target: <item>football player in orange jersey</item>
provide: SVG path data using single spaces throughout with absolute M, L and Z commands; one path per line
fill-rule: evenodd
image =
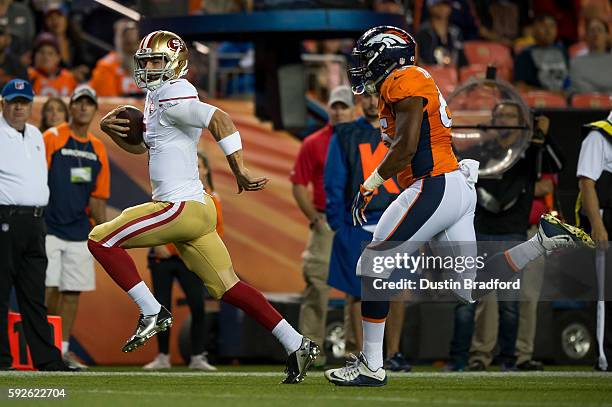
M 476 202 L 475 184 L 477 180 L 479 163 L 474 160 L 457 161 L 452 149 L 451 131 L 452 119 L 444 99 L 427 70 L 415 65 L 416 43 L 409 33 L 395 27 L 381 26 L 370 29 L 359 38 L 353 51 L 354 63 L 349 72 L 354 94 L 379 93 L 378 109 L 383 141 L 391 147 L 385 157 L 363 184 L 353 203 L 353 220 L 356 225 L 365 223 L 364 210 L 379 186 L 394 175 L 404 189 L 385 211 L 375 229 L 373 241 L 367 248 L 379 250 L 384 242 L 402 242 L 401 251 L 410 256 L 425 242 L 475 242 L 473 219 Z M 362 278 L 362 307 L 363 351 L 344 367 L 326 371 L 325 376 L 332 383 L 343 386 L 384 386 L 387 380 L 383 364 L 383 342 L 385 323 L 390 304 L 382 292 L 379 299 L 371 295 L 381 288 L 380 280 L 390 277 L 393 268 L 377 273 L 366 269 L 363 253 L 356 271 Z M 570 246 L 579 241 L 589 242 L 590 238 L 580 230 L 564 224 L 549 214 L 541 219 L 539 231 L 534 238 L 492 258 L 487 267 L 507 275 L 520 270 L 530 261 L 553 249 Z M 452 247 L 454 255 L 476 257 L 476 243 Z M 471 290 L 453 290 L 463 301 L 473 302 Z M 467 279 L 479 278 L 473 269 L 453 277 Z

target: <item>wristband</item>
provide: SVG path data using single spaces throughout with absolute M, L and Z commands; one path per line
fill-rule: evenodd
M 219 140 L 218 143 L 219 146 L 227 157 L 237 151 L 242 149 L 240 134 L 238 130 L 230 135 Z
M 363 186 L 366 190 L 371 191 L 375 190 L 377 188 L 384 183 L 385 180 L 379 175 L 378 170 L 379 169 L 375 169 L 373 173 L 364 181 Z

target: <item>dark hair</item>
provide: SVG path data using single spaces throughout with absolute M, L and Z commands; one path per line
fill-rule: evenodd
M 538 23 L 543 22 L 548 19 L 552 19 L 556 24 L 557 22 L 557 21 L 555 17 L 551 14 L 547 13 L 543 13 L 536 15 L 533 19 L 533 23 Z
M 47 123 L 45 115 L 45 111 L 52 102 L 58 102 L 61 106 L 67 121 L 69 118 L 69 112 L 67 106 L 61 98 L 57 97 L 49 97 L 42 107 L 41 112 L 41 123 L 39 128 L 42 133 L 47 130 L 51 127 L 49 123 Z
M 207 176 L 206 177 L 206 181 L 212 193 L 213 191 L 214 193 L 214 186 L 212 176 L 212 171 L 210 167 L 208 159 L 203 150 L 198 150 L 197 155 L 199 160 L 203 160 L 202 161 L 204 165 L 208 170 Z
M 83 31 L 80 26 L 78 21 L 69 14 L 60 13 L 65 17 L 67 25 L 66 26 L 66 36 L 70 43 L 70 61 L 66 62 L 62 60 L 61 62 L 62 66 L 71 67 L 77 66 L 82 64 L 84 65 L 91 66 L 94 62 L 90 53 L 86 47 L 82 38 L 83 36 Z M 46 23 L 46 14 L 43 20 L 43 27 L 48 30 Z

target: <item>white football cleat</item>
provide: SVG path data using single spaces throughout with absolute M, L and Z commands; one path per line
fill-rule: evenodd
M 564 248 L 575 247 L 582 245 L 592 248 L 596 247 L 590 236 L 580 228 L 566 224 L 551 214 L 544 214 L 540 219 L 537 236 L 540 243 L 548 252 Z
M 86 369 L 89 367 L 88 366 L 81 362 L 77 356 L 73 353 L 73 352 L 69 351 L 63 355 L 63 360 L 66 365 L 76 368 L 81 369 Z
M 386 385 L 387 381 L 386 372 L 382 367 L 374 371 L 369 368 L 365 357 L 362 352 L 357 357 L 351 354 L 346 366 L 341 368 L 327 370 L 324 375 L 328 381 L 338 386 L 380 387 Z
M 206 371 L 217 371 L 218 369 L 214 366 L 210 364 L 207 358 L 207 352 L 197 355 L 192 355 L 191 358 L 190 363 L 188 367 L 191 369 Z
M 153 361 L 143 366 L 143 369 L 148 370 L 154 370 L 169 369 L 171 368 L 170 357 L 168 354 L 159 353 Z

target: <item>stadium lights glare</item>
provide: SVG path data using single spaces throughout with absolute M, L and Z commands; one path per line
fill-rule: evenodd
M 96 2 L 105 6 L 135 21 L 140 21 L 141 17 L 141 14 L 129 8 L 124 6 L 117 2 L 113 0 L 95 0 Z
M 206 55 L 210 52 L 209 47 L 200 42 L 196 41 L 197 42 L 193 42 L 193 44 L 195 48 L 196 51 Z

